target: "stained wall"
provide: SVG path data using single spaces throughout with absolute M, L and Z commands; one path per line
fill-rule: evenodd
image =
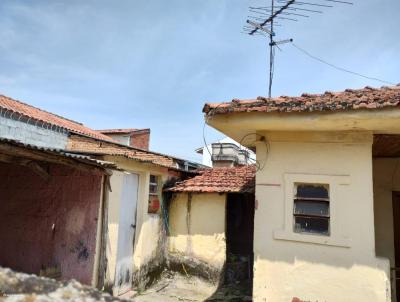
M 168 247 L 169 257 L 174 257 L 174 259 L 181 259 L 182 263 L 197 263 L 211 270 L 211 275 L 222 271 L 226 258 L 226 239 L 225 232 L 226 210 L 226 194 L 209 193 L 199 194 L 177 193 L 172 201 L 169 210 L 169 221 L 170 233 L 168 239 Z
M 73 278 L 85 284 L 91 284 L 94 268 L 96 245 L 96 233 L 102 186 L 102 174 L 98 172 L 87 172 L 60 165 L 50 164 L 43 166 L 48 172 L 50 176 L 49 181 L 45 180 L 26 167 L 8 164 L 0 163 L 0 233 L 0 266 L 8 267 L 23 272 L 38 274 L 42 268 L 57 267 L 61 268 L 61 279 L 69 279 Z

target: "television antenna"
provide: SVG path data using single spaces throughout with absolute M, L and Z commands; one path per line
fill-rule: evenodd
M 353 5 L 353 2 L 338 0 L 271 0 L 271 4 L 267 6 L 250 6 L 248 11 L 252 14 L 248 16 L 246 24 L 243 28 L 243 32 L 252 36 L 259 35 L 269 37 L 269 72 L 268 97 L 271 98 L 272 92 L 272 87 L 274 71 L 274 66 L 275 48 L 279 48 L 279 46 L 287 43 L 293 42 L 292 38 L 281 40 L 275 40 L 275 28 L 284 25 L 280 22 L 288 21 L 297 22 L 303 18 L 308 18 L 314 14 L 323 14 L 325 9 L 333 8 L 335 4 Z

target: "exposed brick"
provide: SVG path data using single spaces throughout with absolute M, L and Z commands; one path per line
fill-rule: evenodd
M 145 150 L 147 150 L 149 149 L 150 137 L 150 129 L 142 129 L 144 130 L 140 130 L 133 132 L 132 133 L 130 137 L 130 145 L 133 147 Z

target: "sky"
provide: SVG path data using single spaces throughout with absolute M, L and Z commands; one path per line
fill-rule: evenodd
M 266 0 L 50 0 L 1 0 L 0 8 L 0 93 L 46 110 L 80 122 L 93 129 L 118 128 L 151 128 L 150 149 L 195 161 L 202 161 L 194 150 L 204 144 L 203 133 L 204 118 L 202 112 L 203 103 L 229 101 L 235 98 L 253 98 L 267 95 L 268 67 L 268 41 L 262 36 L 251 37 L 241 32 L 249 14 L 248 7 L 269 4 Z M 293 38 L 296 45 L 331 63 L 371 77 L 377 77 L 392 83 L 400 83 L 400 0 L 354 0 L 354 6 L 335 4 L 333 8 L 325 8 L 322 15 L 315 14 L 298 22 L 280 20 L 282 27 L 276 27 L 276 39 Z M 273 96 L 285 95 L 294 96 L 304 92 L 319 93 L 369 86 L 380 87 L 382 83 L 341 72 L 308 57 L 289 43 L 276 50 Z M 205 137 L 207 143 L 220 139 L 224 135 L 206 126 Z

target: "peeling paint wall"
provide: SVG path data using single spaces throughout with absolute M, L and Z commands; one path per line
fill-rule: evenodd
M 118 167 L 139 175 L 139 183 L 137 209 L 135 241 L 134 246 L 134 254 L 132 259 L 133 275 L 133 287 L 145 288 L 151 280 L 152 275 L 164 265 L 165 259 L 164 257 L 166 236 L 162 219 L 160 214 L 151 214 L 147 213 L 148 207 L 149 182 L 150 174 L 159 175 L 161 184 L 168 179 L 168 170 L 160 167 L 118 157 L 107 156 L 104 160 L 110 160 L 117 163 Z M 115 172 L 111 177 L 111 185 L 113 192 L 110 194 L 108 216 L 107 265 L 107 275 L 106 279 L 107 289 L 111 291 L 114 284 L 117 247 L 119 217 L 121 184 L 122 180 L 122 172 Z
M 225 220 L 226 216 L 226 194 L 216 194 L 212 193 L 196 194 L 178 193 L 172 201 L 169 210 L 169 216 L 170 234 L 168 238 L 168 249 L 169 253 L 168 257 L 173 259 L 173 261 L 181 261 L 190 265 L 191 262 L 201 264 L 210 270 L 213 278 L 218 278 L 218 274 L 222 271 L 226 258 Z
M 50 175 L 48 183 L 26 167 L 0 163 L 0 194 L 1 198 L 0 207 L 0 265 L 20 271 L 39 274 L 40 269 L 57 266 L 61 268 L 61 279 L 69 279 L 73 278 L 85 284 L 91 284 L 93 275 L 96 244 L 96 234 L 102 183 L 102 174 L 98 172 L 83 172 L 64 166 L 49 163 L 46 167 Z
M 324 301 L 328 302 L 363 301 L 386 302 L 390 301 L 389 259 L 376 257 L 375 242 L 372 158 L 372 136 L 370 132 L 360 133 L 267 133 L 259 133 L 265 136 L 268 144 L 262 142 L 257 143 L 257 159 L 263 168 L 257 172 L 256 198 L 259 203 L 255 213 L 254 246 L 254 278 L 253 297 L 254 301 L 291 301 L 295 296 L 304 301 Z M 288 176 L 305 181 L 312 179 L 320 184 L 332 179 L 330 206 L 332 210 L 330 224 L 332 231 L 330 236 L 323 236 L 294 233 L 292 223 L 293 211 L 286 198 L 293 189 L 286 180 Z

